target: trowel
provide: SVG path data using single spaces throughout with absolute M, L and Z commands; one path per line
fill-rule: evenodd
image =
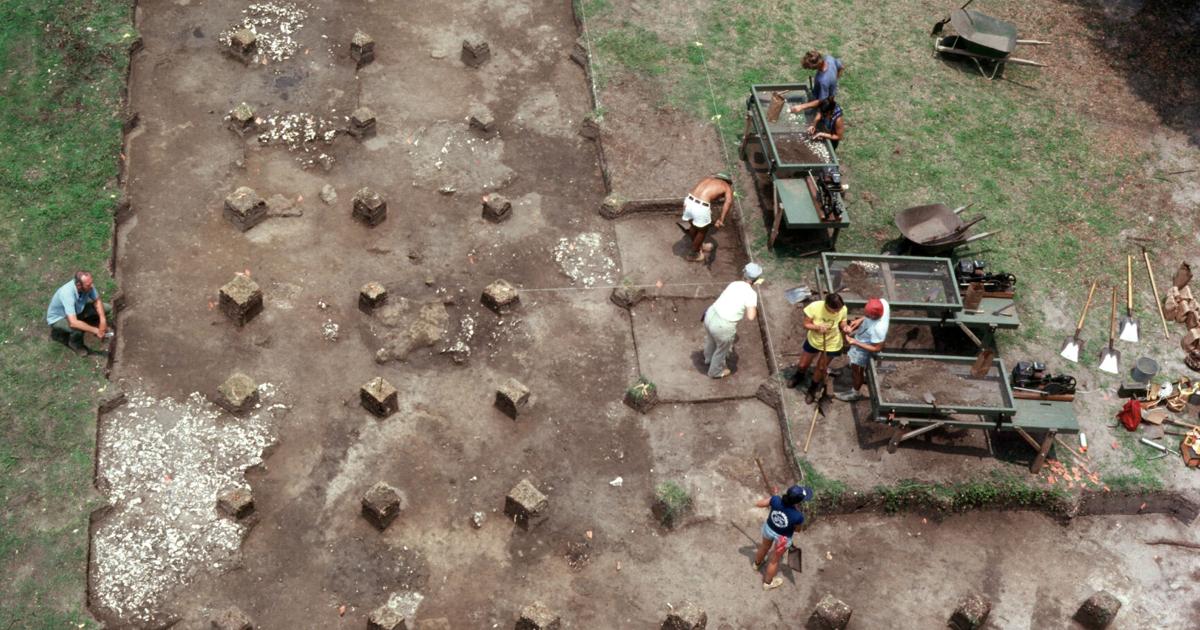
M 1119 338 L 1123 341 L 1137 343 L 1139 339 L 1138 323 L 1133 316 L 1132 262 L 1132 257 L 1130 254 L 1127 258 L 1127 295 L 1126 314 L 1121 319 L 1119 326 Z
M 1074 334 L 1066 340 L 1060 353 L 1061 356 L 1072 362 L 1078 362 L 1080 349 L 1083 344 L 1080 335 L 1097 285 L 1097 281 L 1093 280 L 1089 292 L 1088 297 L 1077 324 Z
M 1113 346 L 1116 332 L 1116 318 L 1117 290 L 1115 286 L 1112 289 L 1112 303 L 1110 317 L 1110 333 L 1107 347 L 1102 350 L 1100 357 L 1100 362 L 1099 369 L 1106 372 L 1114 374 L 1119 373 L 1119 366 L 1120 352 L 1115 350 Z

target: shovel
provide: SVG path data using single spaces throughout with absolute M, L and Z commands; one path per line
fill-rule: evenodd
M 1086 317 L 1091 302 L 1097 285 L 1097 281 L 1093 280 L 1088 297 L 1077 324 L 1074 334 L 1064 342 L 1060 355 L 1070 361 L 1074 362 L 1078 362 L 1079 358 L 1079 350 L 1083 343 L 1080 336 Z
M 1126 314 L 1121 318 L 1119 326 L 1119 338 L 1123 341 L 1137 343 L 1139 339 L 1138 323 L 1133 316 L 1132 264 L 1132 256 L 1127 256 L 1127 295 Z
M 1112 303 L 1110 317 L 1110 331 L 1108 344 L 1106 348 L 1101 351 L 1099 369 L 1108 373 L 1115 374 L 1119 373 L 1119 368 L 1120 352 L 1115 350 L 1113 346 L 1116 330 L 1116 317 L 1117 291 L 1115 285 L 1112 289 Z

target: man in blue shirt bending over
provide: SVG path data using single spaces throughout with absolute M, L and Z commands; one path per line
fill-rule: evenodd
M 75 273 L 74 278 L 56 291 L 51 299 L 45 319 L 51 328 L 51 336 L 66 341 L 67 345 L 80 356 L 86 356 L 90 353 L 84 342 L 84 333 L 90 333 L 103 341 L 108 335 L 109 331 L 103 304 L 94 285 L 91 273 L 81 271 Z
M 837 93 L 838 83 L 844 69 L 844 64 L 838 59 L 830 55 L 823 55 L 814 49 L 806 53 L 802 61 L 802 66 L 806 69 L 817 71 L 813 78 L 812 101 L 793 106 L 790 111 L 794 113 L 800 113 L 808 109 L 816 107 L 823 101 L 835 97 Z
M 756 571 L 766 561 L 770 551 L 770 557 L 763 580 L 764 591 L 777 588 L 783 584 L 783 578 L 776 575 L 781 558 L 788 548 L 795 530 L 804 520 L 804 516 L 795 506 L 814 497 L 812 489 L 804 486 L 793 485 L 781 496 L 776 495 L 758 501 L 755 506 L 770 509 L 768 516 L 762 527 L 762 540 L 757 549 L 753 562 Z

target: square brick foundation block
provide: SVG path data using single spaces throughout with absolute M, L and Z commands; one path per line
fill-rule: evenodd
M 377 131 L 377 123 L 375 115 L 371 109 L 364 107 L 360 107 L 352 112 L 350 118 L 350 125 L 348 129 L 349 134 L 361 140 L 375 136 Z
M 515 521 L 518 525 L 527 526 L 529 522 L 542 515 L 548 507 L 548 498 L 538 490 L 529 479 L 522 479 L 506 496 L 504 512 Z
M 396 388 L 381 377 L 377 377 L 360 387 L 360 398 L 362 406 L 377 417 L 385 418 L 398 411 L 398 396 Z
M 976 630 L 983 626 L 989 616 L 991 608 L 991 602 L 981 594 L 973 594 L 963 598 L 957 605 L 948 622 L 948 626 L 955 630 Z
M 229 128 L 240 136 L 254 132 L 257 126 L 255 112 L 254 108 L 243 101 L 228 114 Z
M 236 607 L 232 607 L 222 611 L 211 619 L 210 627 L 214 630 L 253 630 L 254 627 L 246 614 Z
M 234 487 L 222 491 L 217 498 L 217 508 L 223 514 L 236 520 L 241 520 L 253 513 L 255 507 L 251 490 L 243 487 Z
M 848 605 L 831 595 L 826 594 L 819 602 L 805 625 L 805 630 L 845 630 L 850 620 L 853 611 Z
M 352 204 L 352 216 L 367 225 L 373 227 L 383 222 L 387 216 L 387 204 L 383 197 L 376 192 L 368 188 L 363 188 L 355 193 Z
M 379 530 L 385 530 L 400 513 L 400 496 L 396 489 L 383 482 L 378 482 L 362 497 L 362 515 Z
M 219 295 L 219 305 L 222 312 L 238 326 L 243 326 L 261 312 L 263 308 L 263 295 L 258 285 L 246 275 L 238 275 L 232 280 L 220 288 Z
M 254 408 L 260 400 L 257 384 L 248 376 L 239 372 L 232 375 L 218 387 L 218 395 L 216 404 L 230 413 L 237 414 L 244 413 Z
M 356 31 L 351 41 L 350 50 L 351 57 L 356 63 L 357 68 L 361 68 L 371 62 L 375 59 L 375 40 L 367 34 L 361 31 Z
M 360 290 L 358 304 L 361 311 L 370 314 L 373 310 L 386 303 L 388 295 L 386 288 L 380 283 L 376 282 L 369 282 L 362 286 Z
M 502 195 L 496 194 L 490 194 L 484 197 L 482 213 L 483 218 L 494 223 L 501 223 L 512 217 L 512 205 L 510 201 Z
M 252 188 L 243 186 L 236 189 L 225 198 L 223 214 L 228 221 L 241 232 L 247 231 L 267 218 L 268 205 Z
M 515 287 L 503 279 L 499 279 L 488 285 L 484 290 L 481 297 L 482 304 L 502 315 L 514 310 L 519 303 L 519 293 Z
M 1121 606 L 1121 602 L 1114 596 L 1105 590 L 1096 592 L 1085 601 L 1072 618 L 1088 630 L 1101 630 L 1110 626 Z
M 257 36 L 252 30 L 245 28 L 237 31 L 231 34 L 229 45 L 226 51 L 229 55 L 242 62 L 248 64 L 252 62 L 254 57 L 258 50 Z
M 493 114 L 486 108 L 482 106 L 474 106 L 471 111 L 468 118 L 468 125 L 470 130 L 479 136 L 485 139 L 490 139 L 496 135 L 497 129 Z
M 388 604 L 384 604 L 370 613 L 367 626 L 368 630 L 414 630 L 408 623 L 407 619 L 404 614 Z
M 481 40 L 468 40 L 464 39 L 462 45 L 461 60 L 467 67 L 478 68 L 490 59 L 491 54 L 489 45 L 485 42 Z
M 540 602 L 533 602 L 522 609 L 515 625 L 515 630 L 558 630 L 562 627 L 560 617 Z
M 704 630 L 707 625 L 707 615 L 695 602 L 685 601 L 669 613 L 660 630 Z
M 497 390 L 494 405 L 511 418 L 516 419 L 521 410 L 527 405 L 530 395 L 529 389 L 517 380 L 510 378 Z

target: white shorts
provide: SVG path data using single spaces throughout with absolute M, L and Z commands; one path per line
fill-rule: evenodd
M 702 228 L 708 225 L 712 222 L 712 214 L 710 205 L 704 203 L 689 195 L 684 201 L 684 212 L 682 216 L 683 220 L 690 221 L 694 227 Z

